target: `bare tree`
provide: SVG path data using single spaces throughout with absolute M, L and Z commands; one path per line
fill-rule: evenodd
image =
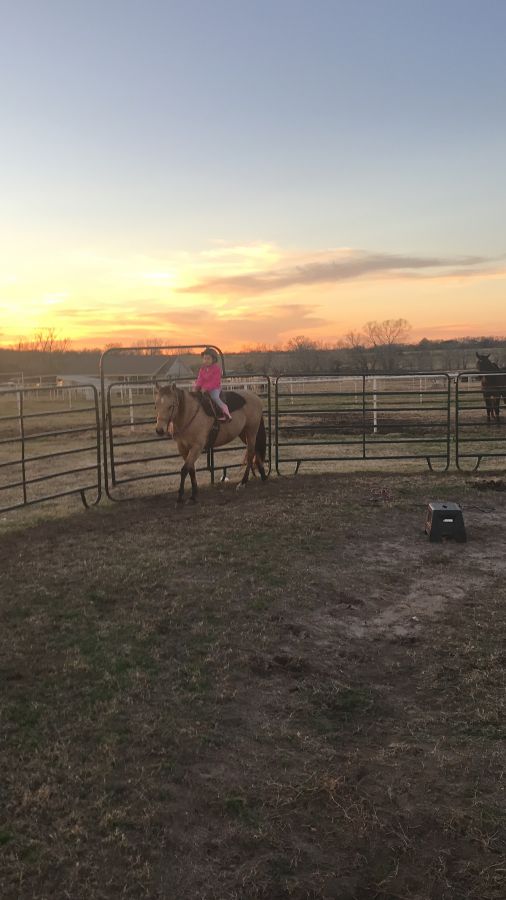
M 139 351 L 139 355 L 150 356 L 160 355 L 160 348 L 168 345 L 169 340 L 157 337 L 148 338 L 140 340 L 139 339 L 138 346 L 144 349 Z
M 359 347 L 365 347 L 366 341 L 365 336 L 363 332 L 356 331 L 351 331 L 347 332 L 344 336 L 343 341 L 343 345 L 345 348 L 352 349 Z
M 386 319 L 381 322 L 375 321 L 368 321 L 364 327 L 364 334 L 372 346 L 392 346 L 404 343 L 411 330 L 411 325 L 406 319 L 402 318 L 396 319 Z
M 402 353 L 402 347 L 411 329 L 410 323 L 406 319 L 401 318 L 397 319 L 386 319 L 381 322 L 375 321 L 369 321 L 364 327 L 364 332 L 366 343 L 373 348 L 373 354 L 374 364 L 386 372 L 396 372 L 399 368 L 399 360 Z
M 71 342 L 69 338 L 59 338 L 55 329 L 51 327 L 38 330 L 31 339 L 19 339 L 16 349 L 47 353 L 66 352 L 70 349 Z
M 310 338 L 303 335 L 299 335 L 289 340 L 286 345 L 286 349 L 291 356 L 292 360 L 291 369 L 296 372 L 312 373 L 321 370 L 321 353 L 322 345 L 318 342 Z
M 280 352 L 280 348 L 266 343 L 260 343 L 253 345 L 243 346 L 242 352 L 248 355 L 243 367 L 250 373 L 270 374 L 273 370 L 273 361 L 275 354 Z
M 318 349 L 318 345 L 317 342 L 303 335 L 299 335 L 290 339 L 289 339 L 286 345 L 287 352 L 294 352 L 312 350 Z
M 374 360 L 367 348 L 368 341 L 366 335 L 362 332 L 349 331 L 344 337 L 343 344 L 346 354 L 346 360 L 352 370 L 362 373 L 367 373 L 373 366 Z

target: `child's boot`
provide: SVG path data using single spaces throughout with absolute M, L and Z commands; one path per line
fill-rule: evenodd
M 232 419 L 229 409 L 226 403 L 222 402 L 222 407 L 223 415 L 221 418 L 222 421 L 231 421 Z

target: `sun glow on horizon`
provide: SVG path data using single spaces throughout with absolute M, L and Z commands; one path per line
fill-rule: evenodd
M 280 345 L 299 333 L 334 344 L 350 330 L 358 330 L 370 319 L 405 318 L 412 322 L 412 337 L 477 335 L 506 333 L 505 272 L 503 260 L 409 257 L 372 253 L 345 248 L 316 252 L 284 250 L 268 242 L 232 245 L 216 242 L 198 252 L 166 255 L 104 253 L 88 248 L 42 254 L 34 251 L 32 266 L 25 263 L 29 253 L 25 247 L 0 276 L 1 345 L 10 346 L 44 328 L 54 328 L 61 339 L 70 339 L 74 347 L 97 347 L 116 341 L 130 346 L 152 337 L 172 343 L 212 340 L 232 351 L 246 344 Z

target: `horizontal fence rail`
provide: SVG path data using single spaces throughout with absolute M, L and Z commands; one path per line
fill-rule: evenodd
M 477 374 L 459 373 L 456 378 L 455 395 L 455 460 L 457 468 L 461 471 L 475 472 L 479 469 L 483 461 L 495 461 L 506 458 L 506 372 L 490 373 L 486 372 L 486 386 L 481 383 L 482 376 Z
M 0 390 L 0 513 L 45 501 L 78 494 L 84 505 L 95 505 L 100 501 L 102 473 L 98 392 L 93 385 L 82 385 L 78 388 L 49 386 Z
M 446 471 L 450 463 L 451 419 L 450 378 L 446 374 L 418 373 L 414 376 L 331 375 L 325 376 L 279 376 L 275 383 L 275 439 L 276 469 L 279 475 L 289 470 L 297 472 L 303 463 L 312 468 L 319 468 L 321 463 L 350 461 L 399 460 L 423 460 L 432 470 L 435 463 L 440 471 Z

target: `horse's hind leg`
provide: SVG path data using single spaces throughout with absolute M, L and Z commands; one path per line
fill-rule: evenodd
M 256 465 L 260 474 L 262 482 L 263 481 L 267 481 L 268 476 L 267 476 L 263 463 L 261 463 L 257 458 L 256 461 Z
M 246 464 L 245 470 L 242 478 L 237 487 L 239 489 L 243 487 L 246 487 L 251 469 L 251 465 L 249 461 L 249 459 Z
M 249 477 L 250 471 L 252 470 L 255 451 L 255 435 L 252 435 L 249 430 L 246 435 L 246 442 L 247 446 L 246 453 L 246 460 L 245 458 L 246 466 L 242 479 L 238 485 L 238 490 L 242 487 L 246 487 Z

